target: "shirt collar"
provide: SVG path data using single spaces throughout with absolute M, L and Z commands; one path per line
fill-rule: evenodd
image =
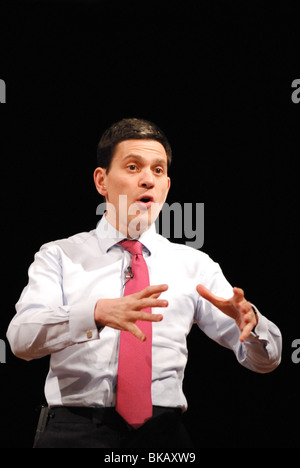
M 96 229 L 96 233 L 99 243 L 100 249 L 103 253 L 107 253 L 111 248 L 122 240 L 127 238 L 126 236 L 116 229 L 109 223 L 104 215 L 98 224 Z M 156 233 L 155 223 L 153 223 L 148 230 L 141 234 L 136 240 L 139 240 L 148 251 L 150 255 L 153 249 Z

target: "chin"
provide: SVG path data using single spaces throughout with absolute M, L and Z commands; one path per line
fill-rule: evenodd
M 134 238 L 139 236 L 144 232 L 152 225 L 151 216 L 145 215 L 147 216 L 138 216 L 132 219 L 128 224 L 128 232 L 130 237 Z

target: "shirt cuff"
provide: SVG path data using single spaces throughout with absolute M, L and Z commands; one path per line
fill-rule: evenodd
M 251 341 L 251 338 L 257 338 L 260 340 L 268 341 L 268 323 L 267 319 L 263 316 L 253 304 L 251 304 L 254 309 L 255 309 L 257 316 L 258 322 L 254 329 L 252 331 L 249 337 Z
M 98 298 L 91 298 L 86 301 L 78 303 L 70 307 L 69 318 L 69 327 L 72 340 L 76 343 L 84 342 L 99 339 L 99 332 L 94 319 L 94 309 Z

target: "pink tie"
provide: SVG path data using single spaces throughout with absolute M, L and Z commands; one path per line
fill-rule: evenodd
M 151 394 L 152 372 L 152 322 L 144 321 L 137 321 L 136 324 L 143 332 L 147 338 L 145 342 L 141 342 L 129 332 L 125 331 L 121 331 L 120 335 L 119 356 L 116 403 L 116 410 L 135 430 L 143 424 L 151 417 L 153 412 Z M 125 287 L 124 296 L 135 293 L 140 291 L 149 285 L 149 275 L 147 266 L 142 253 L 142 244 L 138 241 L 126 240 L 119 243 L 132 254 L 132 259 L 131 268 L 133 277 L 128 280 Z M 151 308 L 143 309 L 144 312 L 151 313 Z

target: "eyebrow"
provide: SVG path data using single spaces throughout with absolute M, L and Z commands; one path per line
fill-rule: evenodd
M 141 161 L 145 158 L 139 154 L 131 153 L 129 154 L 123 158 L 123 162 L 124 162 L 129 159 L 136 159 Z M 167 162 L 162 158 L 158 158 L 152 163 L 157 164 L 161 164 L 167 166 Z

